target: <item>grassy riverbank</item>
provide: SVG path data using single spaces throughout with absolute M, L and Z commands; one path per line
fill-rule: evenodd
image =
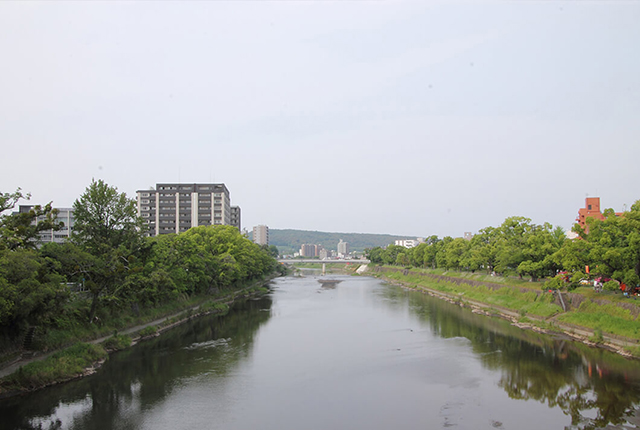
M 214 297 L 210 295 L 199 300 L 186 302 L 198 304 L 186 309 L 182 306 L 181 312 L 172 314 L 157 324 L 144 326 L 138 330 L 133 331 L 129 330 L 131 334 L 119 334 L 115 330 L 113 335 L 100 343 L 93 343 L 78 342 L 47 357 L 42 360 L 27 362 L 24 366 L 20 366 L 17 371 L 5 377 L 0 379 L 0 397 L 36 390 L 47 386 L 92 374 L 102 361 L 106 360 L 108 353 L 126 349 L 147 338 L 153 337 L 176 326 L 184 323 L 194 318 L 210 314 L 225 315 L 230 309 L 230 304 L 239 299 L 266 294 L 269 290 L 263 285 L 267 282 L 263 280 L 227 294 Z
M 21 368 L 16 372 L 0 380 L 0 396 L 6 396 L 7 394 L 31 391 L 57 383 L 64 382 L 85 375 L 93 373 L 96 365 L 108 357 L 104 347 L 98 344 L 78 343 L 69 348 L 59 351 L 44 360 L 31 363 Z
M 499 289 L 492 289 L 483 285 L 473 286 L 468 284 L 433 280 L 410 273 L 405 275 L 401 272 L 385 273 L 385 277 L 406 284 L 414 284 L 418 287 L 425 287 L 448 294 L 461 300 L 471 300 L 481 302 L 499 308 L 506 308 L 522 315 L 530 314 L 547 318 L 562 311 L 561 307 L 553 303 L 554 299 L 553 295 L 548 293 L 538 294 L 532 291 L 523 292 L 519 289 L 506 286 Z
M 541 285 L 529 282 L 521 283 L 514 280 L 503 280 L 499 284 L 493 276 L 489 282 L 485 279 L 468 274 L 444 273 L 435 274 L 417 270 L 404 270 L 396 268 L 380 268 L 374 275 L 403 285 L 410 288 L 433 292 L 452 301 L 464 304 L 478 305 L 492 313 L 507 315 L 512 321 L 532 324 L 547 330 L 564 332 L 577 339 L 608 346 L 619 351 L 623 350 L 640 358 L 640 305 L 635 301 L 616 294 L 596 294 L 590 289 L 579 289 L 572 293 L 562 293 L 567 310 L 563 310 L 559 295 L 542 290 Z
M 125 309 L 114 315 L 105 315 L 99 322 L 92 324 L 80 324 L 77 319 L 67 318 L 60 318 L 59 326 L 55 328 L 48 328 L 42 332 L 36 332 L 31 350 L 43 352 L 65 348 L 79 341 L 90 341 L 133 327 L 146 324 L 153 321 L 201 306 L 211 306 L 215 303 L 229 303 L 248 292 L 261 287 L 278 273 L 246 284 L 244 287 L 219 289 L 212 293 L 178 297 L 175 301 L 163 303 L 156 307 L 149 307 L 138 310 L 137 312 L 133 309 Z

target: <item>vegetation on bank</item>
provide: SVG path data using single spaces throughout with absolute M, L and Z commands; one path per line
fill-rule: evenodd
M 545 287 L 553 289 L 561 288 L 571 290 L 590 280 L 601 279 L 605 287 L 616 290 L 622 283 L 631 288 L 640 286 L 640 201 L 636 201 L 630 210 L 617 217 L 611 209 L 604 210 L 605 220 L 587 219 L 588 229 L 582 229 L 577 223 L 573 229 L 581 238 L 572 240 L 567 239 L 562 229 L 547 223 L 540 225 L 533 224 L 530 219 L 522 217 L 508 217 L 498 228 L 490 227 L 483 228 L 470 240 L 458 238 L 430 236 L 425 242 L 412 249 L 391 245 L 385 248 L 377 247 L 367 250 L 368 259 L 374 264 L 384 264 L 410 267 L 479 272 L 501 276 L 517 276 L 535 281 L 551 277 Z M 607 279 L 613 280 L 606 284 Z
M 568 240 L 560 228 L 553 228 L 550 224 L 536 225 L 524 217 L 508 217 L 501 226 L 484 228 L 470 240 L 458 238 L 430 236 L 423 244 L 411 249 L 391 245 L 385 248 L 371 248 L 366 253 L 373 264 L 398 266 L 423 272 L 430 272 L 431 278 L 415 275 L 409 271 L 384 274 L 388 277 L 412 285 L 423 286 L 465 299 L 473 300 L 553 322 L 587 328 L 593 332 L 640 340 L 640 308 L 633 299 L 640 288 L 640 201 L 636 201 L 630 210 L 617 217 L 611 209 L 604 210 L 605 220 L 588 219 L 586 230 L 576 224 L 573 229 L 580 238 Z M 552 295 L 546 292 L 557 290 L 571 291 L 582 296 L 577 306 L 570 306 L 566 312 L 552 300 Z M 511 288 L 486 288 L 477 282 L 463 283 L 434 279 L 438 274 L 509 286 Z M 594 281 L 603 287 L 603 293 L 583 284 L 593 285 Z M 626 294 L 620 292 L 623 287 Z
M 438 280 L 409 272 L 405 274 L 401 272 L 385 272 L 384 277 L 421 288 L 423 287 L 438 291 L 461 300 L 471 300 L 510 310 L 524 316 L 528 314 L 546 318 L 562 312 L 562 308 L 554 303 L 554 296 L 550 293 L 537 294 L 533 291 L 525 291 L 507 286 L 495 290 L 484 285 L 472 285 L 465 283 L 458 283 L 451 281 Z
M 259 282 L 275 271 L 284 270 L 272 256 L 269 249 L 254 244 L 232 226 L 199 226 L 179 235 L 173 234 L 144 238 L 145 222 L 137 216 L 136 202 L 100 180 L 92 183 L 74 204 L 75 223 L 71 240 L 63 244 L 51 243 L 38 247 L 37 238 L 40 231 L 61 228 L 50 205 L 20 214 L 2 214 L 14 207 L 20 198 L 27 198 L 19 190 L 11 194 L 0 194 L 0 355 L 24 349 L 45 351 L 65 346 L 82 339 L 93 339 L 191 307 L 213 300 L 224 301 L 249 285 Z
M 16 372 L 0 380 L 0 394 L 15 391 L 27 391 L 37 389 L 45 386 L 75 378 L 86 374 L 88 368 L 92 368 L 98 362 L 105 359 L 107 355 L 105 348 L 101 345 L 82 343 L 78 343 L 66 349 L 57 352 L 43 360 L 30 363 L 22 367 Z
M 122 335 L 117 333 L 113 333 L 115 334 L 102 343 L 103 347 L 108 351 L 117 351 L 125 349 L 131 346 L 132 340 L 128 335 Z
M 558 303 L 553 292 L 528 289 L 507 284 L 502 288 L 494 284 L 480 285 L 481 281 L 471 279 L 474 275 L 467 274 L 466 279 L 456 278 L 450 272 L 451 280 L 438 279 L 418 270 L 397 270 L 383 271 L 381 275 L 387 279 L 399 282 L 412 288 L 434 290 L 462 303 L 469 302 L 479 302 L 493 308 L 498 313 L 510 312 L 514 315 L 519 315 L 518 320 L 524 323 L 529 323 L 544 329 L 559 330 L 559 326 L 581 328 L 594 333 L 590 340 L 595 343 L 603 343 L 603 333 L 632 341 L 640 341 L 640 321 L 637 316 L 640 312 L 640 305 L 628 300 L 623 300 L 621 294 L 609 293 L 600 294 L 596 301 L 584 297 L 578 306 L 570 308 L 565 312 Z M 634 356 L 640 357 L 640 347 L 629 346 L 624 348 Z M 565 295 L 565 300 L 569 300 L 569 296 Z

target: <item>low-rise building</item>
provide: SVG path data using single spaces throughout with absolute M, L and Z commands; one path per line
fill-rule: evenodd
M 402 246 L 406 248 L 411 248 L 415 247 L 421 243 L 416 239 L 402 239 L 400 240 L 395 240 L 395 245 L 398 246 Z
M 63 223 L 61 230 L 44 230 L 39 233 L 39 242 L 44 243 L 54 242 L 57 243 L 62 243 L 67 240 L 68 240 L 72 232 L 74 222 L 73 209 L 71 208 L 53 208 L 58 211 L 57 216 L 57 221 Z M 36 205 L 20 205 L 18 212 L 21 213 L 27 213 L 33 209 Z M 33 222 L 34 224 L 45 219 L 41 217 Z

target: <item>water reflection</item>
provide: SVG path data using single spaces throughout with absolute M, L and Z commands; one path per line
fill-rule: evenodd
M 560 337 L 556 338 L 522 330 L 512 326 L 505 321 L 474 314 L 468 310 L 415 292 L 407 292 L 411 309 L 428 322 L 434 334 L 445 338 L 464 337 L 470 341 L 473 350 L 486 368 L 501 371 L 501 376 L 498 385 L 506 391 L 510 398 L 521 400 L 534 400 L 546 404 L 551 408 L 558 407 L 571 418 L 571 428 L 588 430 L 607 427 L 607 425 L 640 424 L 635 412 L 640 402 L 640 364 L 603 350 L 595 350 Z M 385 292 L 385 296 L 398 300 L 400 294 L 397 290 L 391 289 Z
M 210 428 L 238 429 L 253 428 L 388 428 L 391 422 L 400 429 L 441 421 L 443 427 L 474 428 L 534 428 L 541 424 L 522 420 L 522 412 L 545 420 L 544 428 L 591 429 L 636 426 L 636 408 L 640 401 L 640 364 L 602 350 L 594 350 L 560 337 L 554 338 L 516 328 L 501 320 L 485 317 L 425 295 L 382 284 L 375 279 L 341 277 L 342 282 L 328 288 L 313 278 L 291 278 L 277 281 L 272 297 L 240 304 L 224 317 L 203 318 L 180 327 L 160 337 L 113 356 L 97 375 L 19 398 L 0 401 L 0 428 L 14 429 L 59 428 L 69 429 Z
M 223 376 L 233 370 L 240 362 L 251 354 L 253 341 L 258 329 L 270 318 L 271 298 L 265 297 L 259 300 L 251 300 L 237 304 L 225 317 L 207 317 L 198 319 L 178 327 L 153 340 L 142 343 L 136 347 L 113 355 L 96 375 L 50 388 L 25 396 L 8 399 L 0 403 L 0 428 L 13 429 L 76 429 L 139 429 L 143 410 L 160 403 L 177 387 L 199 375 L 212 375 Z

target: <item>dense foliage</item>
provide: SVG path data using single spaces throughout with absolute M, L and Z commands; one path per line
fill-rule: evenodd
M 470 240 L 458 238 L 432 236 L 415 248 L 408 249 L 390 244 L 385 248 L 377 247 L 367 250 L 368 257 L 374 264 L 382 264 L 472 271 L 484 270 L 488 273 L 528 275 L 533 280 L 555 276 L 561 272 L 566 272 L 548 285 L 575 287 L 581 279 L 602 277 L 618 281 L 606 285 L 610 288 L 621 283 L 634 287 L 640 283 L 640 200 L 618 217 L 609 209 L 604 212 L 605 220 L 588 219 L 587 228 L 583 229 L 576 224 L 573 229 L 580 237 L 572 240 L 566 238 L 561 228 L 546 223 L 542 225 L 533 224 L 530 219 L 522 217 L 509 217 L 498 227 L 486 227 Z
M 49 243 L 37 248 L 37 233 L 34 229 L 58 225 L 49 204 L 45 214 L 33 210 L 29 213 L 0 215 L 0 350 L 16 348 L 16 341 L 23 338 L 30 328 L 36 327 L 41 332 L 53 329 L 71 330 L 79 326 L 99 326 L 105 320 L 125 312 L 135 313 L 171 302 L 187 300 L 196 295 L 210 295 L 239 287 L 245 282 L 261 278 L 279 267 L 269 250 L 252 243 L 231 226 L 199 226 L 179 235 L 171 234 L 153 238 L 143 237 L 142 221 L 137 214 L 135 202 L 100 180 L 92 183 L 74 204 L 75 223 L 71 240 L 63 244 Z M 0 209 L 10 210 L 22 196 L 19 190 L 12 194 L 0 194 Z M 29 225 L 27 229 L 10 228 L 17 225 Z

